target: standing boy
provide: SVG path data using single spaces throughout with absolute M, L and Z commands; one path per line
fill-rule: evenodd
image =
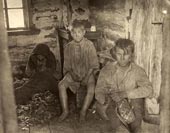
M 68 115 L 69 114 L 68 103 L 67 89 L 70 88 L 70 90 L 74 93 L 76 93 L 77 89 L 82 85 L 88 86 L 87 87 L 87 92 L 82 108 L 80 112 L 80 120 L 85 120 L 86 113 L 89 106 L 92 101 L 94 95 L 94 91 L 95 83 L 94 75 L 99 66 L 96 51 L 94 46 L 93 43 L 84 37 L 86 31 L 84 26 L 82 22 L 80 21 L 74 21 L 72 26 L 71 35 L 73 39 L 65 48 L 64 53 L 64 67 L 63 69 L 64 73 L 64 77 L 62 81 L 60 81 L 59 86 L 59 90 L 60 100 L 63 112 L 62 113 L 60 117 L 60 121 L 64 120 Z
M 115 47 L 111 49 L 111 52 L 112 56 L 116 57 L 117 62 L 115 63 L 111 63 L 105 66 L 101 71 L 99 75 L 99 78 L 97 83 L 95 92 L 96 96 L 96 99 L 101 108 L 105 109 L 106 113 L 103 111 L 100 112 L 100 114 L 103 113 L 103 117 L 110 120 L 113 130 L 116 131 L 119 126 L 123 123 L 128 129 L 131 133 L 139 133 L 141 130 L 141 124 L 144 114 L 144 98 L 149 97 L 151 96 L 153 91 L 152 86 L 144 70 L 133 62 L 134 50 L 134 44 L 131 40 L 127 39 L 120 39 L 116 41 L 116 43 Z M 119 104 L 123 99 L 128 99 L 129 103 L 133 108 L 133 111 L 135 116 L 135 120 L 131 123 L 127 123 L 121 119 L 116 110 Z M 106 106 L 108 101 L 110 102 L 106 109 L 105 106 Z M 103 76 L 107 74 L 108 72 L 107 76 Z M 122 109 L 125 110 L 127 109 Z

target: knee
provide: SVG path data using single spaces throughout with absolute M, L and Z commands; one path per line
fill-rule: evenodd
M 61 81 L 58 83 L 58 87 L 59 91 L 65 91 L 67 88 L 66 89 L 65 85 L 63 81 Z
M 130 126 L 130 132 L 133 133 L 140 133 L 141 131 L 141 123 L 136 123 L 132 126 Z
M 133 133 L 139 133 L 141 130 L 142 118 L 136 118 L 136 120 L 131 124 L 130 124 L 129 128 L 130 126 L 130 131 Z
M 59 91 L 61 88 L 63 88 L 64 85 L 62 81 L 61 80 L 58 84 Z
M 87 90 L 87 95 L 91 96 L 95 96 L 93 95 L 95 94 L 94 87 L 88 87 Z

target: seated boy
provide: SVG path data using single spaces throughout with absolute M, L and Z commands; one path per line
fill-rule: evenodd
M 118 39 L 116 42 L 115 47 L 111 49 L 111 53 L 113 57 L 116 57 L 117 62 L 106 65 L 100 72 L 96 87 L 95 93 L 96 99 L 98 103 L 98 107 L 101 108 L 100 113 L 105 119 L 109 119 L 111 123 L 113 130 L 116 131 L 117 129 L 122 123 L 127 125 L 128 130 L 133 133 L 137 133 L 140 132 L 141 128 L 141 124 L 144 114 L 144 98 L 149 97 L 151 96 L 153 91 L 152 86 L 144 70 L 133 62 L 134 48 L 134 44 L 131 40 L 127 39 Z M 129 103 L 133 108 L 134 116 L 135 114 L 135 119 L 133 122 L 129 123 L 124 123 L 118 114 L 117 111 L 115 111 L 117 107 L 122 99 L 128 99 Z
M 99 67 L 98 60 L 95 48 L 92 42 L 85 38 L 84 36 L 86 31 L 85 30 L 84 24 L 80 21 L 74 21 L 72 26 L 71 35 L 73 39 L 70 43 L 67 44 L 64 51 L 64 67 L 63 69 L 64 77 L 61 82 L 60 80 L 59 86 L 59 90 L 60 100 L 63 112 L 59 118 L 60 121 L 64 120 L 68 115 L 69 111 L 68 106 L 68 102 L 67 89 L 70 88 L 70 90 L 74 93 L 76 93 L 77 89 L 82 85 L 87 86 L 87 93 L 85 97 L 83 105 L 80 112 L 80 121 L 84 121 L 85 119 L 86 114 L 87 110 L 93 99 L 94 94 L 95 82 L 94 75 L 96 71 Z
M 56 60 L 54 55 L 50 50 L 48 46 L 44 44 L 38 44 L 34 49 L 32 53 L 29 58 L 29 60 L 26 67 L 26 74 L 28 75 L 29 79 L 29 81 L 27 82 L 22 86 L 15 89 L 15 93 L 16 103 L 19 104 L 25 104 L 32 98 L 33 94 L 40 92 L 45 92 L 43 91 L 49 90 L 56 94 L 57 90 L 56 91 L 57 84 L 58 79 L 59 81 L 60 76 L 56 71 Z

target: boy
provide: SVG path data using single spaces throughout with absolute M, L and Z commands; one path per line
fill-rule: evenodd
M 29 81 L 27 82 L 22 86 L 15 89 L 15 93 L 16 103 L 19 104 L 26 104 L 32 98 L 33 94 L 40 92 L 44 92 L 47 89 L 56 94 L 57 94 L 56 90 L 57 84 L 58 79 L 59 81 L 60 76 L 56 71 L 56 60 L 54 54 L 50 51 L 49 47 L 45 44 L 38 44 L 33 50 L 29 58 L 26 68 L 26 73 L 29 78 Z
M 116 42 L 115 47 L 111 49 L 111 53 L 113 57 L 116 57 L 117 62 L 115 63 L 111 63 L 105 66 L 101 71 L 99 75 L 99 78 L 96 87 L 95 93 L 97 102 L 101 106 L 101 110 L 105 109 L 99 113 L 102 114 L 105 119 L 109 119 L 111 123 L 113 129 L 115 132 L 120 125 L 121 125 L 122 121 L 116 110 L 121 100 L 126 99 L 128 99 L 129 103 L 133 108 L 133 111 L 135 116 L 135 120 L 129 124 L 130 123 L 122 123 L 127 125 L 128 130 L 133 133 L 137 133 L 141 131 L 141 124 L 144 114 L 144 98 L 149 97 L 151 96 L 153 91 L 152 86 L 144 70 L 133 62 L 134 48 L 134 44 L 131 40 L 127 39 L 118 39 Z M 108 76 L 103 76 L 106 75 Z
M 70 88 L 73 93 L 76 93 L 77 89 L 82 85 L 88 86 L 87 87 L 87 93 L 85 98 L 84 103 L 80 112 L 80 121 L 84 121 L 85 119 L 86 113 L 89 106 L 92 101 L 94 95 L 94 91 L 95 83 L 94 75 L 96 71 L 99 67 L 98 60 L 95 48 L 93 45 L 93 43 L 84 37 L 85 33 L 85 28 L 82 22 L 80 21 L 74 21 L 72 26 L 71 35 L 73 39 L 65 48 L 64 53 L 64 66 L 63 70 L 64 76 L 63 80 L 59 82 L 59 90 L 60 100 L 63 112 L 59 118 L 59 122 L 65 119 L 68 115 L 69 111 L 68 106 L 68 102 L 67 89 Z

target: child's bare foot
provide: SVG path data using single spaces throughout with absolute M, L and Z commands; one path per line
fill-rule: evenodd
M 64 112 L 59 116 L 59 120 L 57 121 L 61 122 L 66 119 L 69 113 L 69 112 L 66 111 Z

